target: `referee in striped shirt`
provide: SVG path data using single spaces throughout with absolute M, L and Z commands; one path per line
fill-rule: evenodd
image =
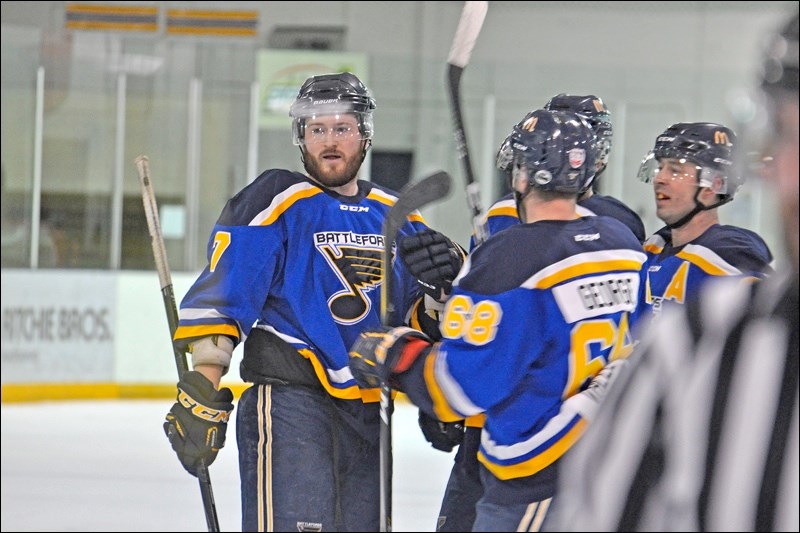
M 761 86 L 765 104 L 761 117 L 767 121 L 760 153 L 764 162 L 761 173 L 775 188 L 780 208 L 789 265 L 769 279 L 750 286 L 724 279 L 708 283 L 694 302 L 668 310 L 646 333 L 628 367 L 619 372 L 595 420 L 562 465 L 560 500 L 548 530 L 565 531 L 800 531 L 799 506 L 798 349 L 798 205 L 800 144 L 798 100 L 798 17 L 796 13 L 767 49 Z M 744 126 L 752 138 L 756 128 Z

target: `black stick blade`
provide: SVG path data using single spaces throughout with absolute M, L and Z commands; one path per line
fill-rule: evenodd
M 391 325 L 393 318 L 393 306 L 391 302 L 391 251 L 395 240 L 400 229 L 405 223 L 411 213 L 428 204 L 446 197 L 449 193 L 452 180 L 451 176 L 443 171 L 438 171 L 417 182 L 411 183 L 402 190 L 397 201 L 388 212 L 383 224 L 382 232 L 384 241 L 383 260 L 383 278 L 381 304 L 381 317 L 383 325 Z

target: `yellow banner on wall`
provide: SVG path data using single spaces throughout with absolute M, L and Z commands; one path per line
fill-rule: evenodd
M 155 32 L 158 28 L 158 11 L 157 7 L 89 4 L 67 4 L 66 9 L 66 20 L 65 24 L 67 29 L 88 30 L 123 31 L 136 31 Z
M 169 34 L 216 35 L 233 36 L 255 36 L 257 31 L 258 11 L 233 11 L 211 10 L 181 9 L 167 9 L 166 29 Z
M 290 129 L 291 121 L 288 114 L 290 106 L 294 101 L 302 84 L 307 78 L 316 75 L 348 71 L 356 75 L 368 86 L 368 66 L 367 55 L 362 53 L 350 53 L 291 50 L 261 50 L 257 56 L 257 78 L 259 82 L 259 127 L 266 129 Z

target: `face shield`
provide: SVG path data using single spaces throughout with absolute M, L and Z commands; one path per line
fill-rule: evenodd
M 596 150 L 597 154 L 596 159 L 596 168 L 598 173 L 606 168 L 608 164 L 611 148 L 611 140 L 607 138 L 603 139 L 597 139 L 597 146 Z
M 362 137 L 358 124 L 358 119 L 352 114 L 344 115 L 325 115 L 318 117 L 313 115 L 305 120 L 304 137 L 296 140 L 295 144 L 299 144 L 308 145 L 334 141 L 341 142 L 356 139 L 361 139 Z
M 695 181 L 698 187 L 710 188 L 715 194 L 728 195 L 736 191 L 728 192 L 728 179 L 717 170 L 700 166 L 685 158 L 657 157 L 652 149 L 645 157 L 641 163 L 636 178 L 645 183 L 653 183 L 659 174 L 661 179 L 673 181 L 684 181 L 688 180 Z
M 514 157 L 513 150 L 511 146 L 511 138 L 509 135 L 501 145 L 496 155 L 496 168 L 504 172 L 511 172 Z
M 339 101 L 327 102 L 297 100 L 290 110 L 293 127 L 293 145 L 304 145 L 325 142 L 330 138 L 342 141 L 357 138 L 363 140 L 371 139 L 374 131 L 372 112 L 353 111 L 352 103 Z

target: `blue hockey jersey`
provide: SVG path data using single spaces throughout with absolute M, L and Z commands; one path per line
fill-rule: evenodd
M 720 276 L 740 276 L 745 280 L 761 279 L 772 273 L 772 254 L 763 239 L 754 232 L 739 227 L 715 224 L 694 240 L 682 246 L 675 247 L 671 245 L 671 230 L 665 226 L 645 242 L 645 250 L 648 256 L 645 302 L 654 314 L 659 312 L 666 303 L 684 304 L 686 300 L 698 292 L 700 286 L 709 278 Z
M 616 198 L 595 193 L 587 199 L 579 201 L 576 210 L 577 216 L 581 217 L 602 215 L 615 218 L 627 226 L 637 239 L 642 243 L 646 237 L 643 223 L 638 215 L 626 205 Z M 507 228 L 520 224 L 515 201 L 513 193 L 509 193 L 492 205 L 484 216 L 484 223 L 488 238 Z M 469 427 L 482 427 L 485 418 L 483 414 L 465 419 L 465 425 Z M 475 247 L 474 234 L 470 241 L 471 250 Z
M 587 422 L 577 413 L 561 410 L 564 401 L 584 389 L 609 361 L 629 356 L 634 344 L 631 330 L 637 319 L 644 284 L 642 268 L 646 258 L 639 241 L 618 220 L 602 215 L 566 221 L 541 221 L 529 224 L 516 224 L 493 236 L 471 253 L 461 271 L 443 313 L 440 328 L 443 337 L 413 369 L 399 376 L 403 389 L 419 407 L 443 421 L 451 421 L 482 413 L 486 415 L 478 458 L 500 483 L 532 477 L 559 459 L 580 436 Z
M 228 201 L 213 229 L 208 244 L 208 263 L 181 303 L 175 340 L 187 344 L 197 338 L 216 334 L 227 335 L 236 342 L 243 341 L 254 326 L 270 331 L 297 349 L 299 354 L 311 361 L 319 381 L 333 397 L 378 401 L 379 390 L 360 391 L 348 367 L 348 350 L 362 330 L 380 326 L 380 298 L 382 279 L 383 222 L 387 212 L 397 199 L 396 194 L 367 181 L 358 181 L 359 193 L 353 197 L 344 197 L 321 187 L 303 174 L 282 170 L 269 170 Z M 393 265 L 395 313 L 401 320 L 420 295 L 419 286 L 398 260 Z M 427 227 L 419 212 L 414 212 L 400 231 L 401 237 Z
M 578 202 L 577 212 L 578 216 L 594 216 L 601 215 L 613 217 L 624 223 L 634 234 L 640 242 L 644 242 L 646 235 L 642 220 L 632 209 L 616 198 L 595 193 L 588 198 Z M 520 224 L 513 193 L 506 195 L 491 206 L 486 213 L 483 220 L 488 237 L 494 235 L 500 231 L 514 225 Z M 474 235 L 470 239 L 470 249 L 475 248 Z

